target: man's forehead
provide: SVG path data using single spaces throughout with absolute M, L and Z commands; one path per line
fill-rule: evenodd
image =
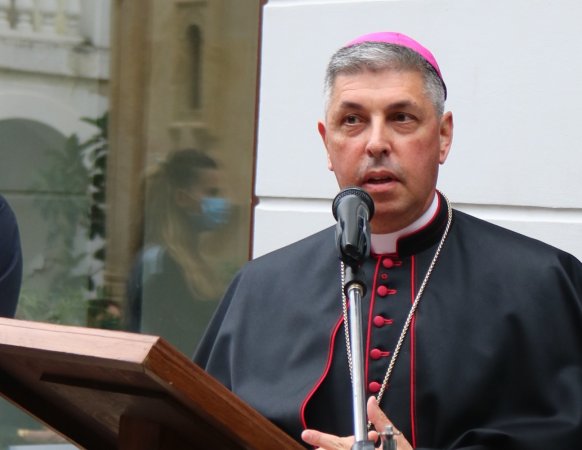
M 359 74 L 347 74 L 336 80 L 330 94 L 329 102 L 327 106 L 327 112 L 335 115 L 348 111 L 362 111 L 378 108 L 385 111 L 423 108 L 433 104 L 424 87 L 423 77 L 421 73 L 413 70 L 408 71 L 383 71 L 375 72 L 369 71 Z
M 423 88 L 424 84 L 423 74 L 415 70 L 395 70 L 391 69 L 371 70 L 366 69 L 356 73 L 340 73 L 335 79 L 331 91 L 331 96 L 337 95 L 341 93 L 346 93 L 352 90 L 357 90 L 368 89 L 372 90 L 381 89 L 409 89 L 417 86 Z

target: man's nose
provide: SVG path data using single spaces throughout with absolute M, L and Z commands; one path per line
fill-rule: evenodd
M 368 143 L 367 141 L 366 150 L 369 155 L 373 157 L 377 157 L 389 153 L 391 149 L 390 136 L 390 130 L 384 122 L 383 120 L 376 120 L 371 122 L 369 132 Z

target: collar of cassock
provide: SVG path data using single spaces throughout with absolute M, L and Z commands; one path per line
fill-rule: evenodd
M 417 253 L 437 243 L 445 229 L 447 220 L 447 213 L 446 202 L 441 194 L 437 191 L 430 206 L 424 214 L 413 223 L 401 230 L 392 233 L 384 234 L 371 234 L 372 254 L 378 255 L 389 254 L 397 254 L 402 257 Z

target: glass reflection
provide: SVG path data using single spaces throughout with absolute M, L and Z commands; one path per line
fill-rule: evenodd
M 149 334 L 159 334 L 190 356 L 232 274 L 248 259 L 251 215 L 259 20 L 262 1 L 217 0 L 144 3 L 140 0 L 119 2 L 70 0 L 54 2 L 0 0 L 0 37 L 3 41 L 0 77 L 3 89 L 0 95 L 0 193 L 8 200 L 19 221 L 25 270 L 16 315 L 20 319 L 111 329 L 126 328 Z M 0 402 L 0 450 L 54 445 L 64 440 L 12 405 Z M 177 151 L 164 155 L 170 149 L 195 147 L 206 151 Z M 191 156 L 180 156 L 194 152 L 202 159 L 190 165 Z M 154 168 L 144 176 L 144 167 L 155 161 Z
M 171 153 L 148 173 L 145 182 L 145 200 L 144 245 L 137 257 L 128 282 L 128 300 L 127 325 L 130 330 L 163 336 L 186 354 L 191 354 L 221 295 L 223 286 L 212 260 L 213 252 L 209 251 L 209 245 L 225 238 L 219 234 L 228 226 L 232 214 L 230 200 L 224 197 L 219 167 L 215 160 L 203 152 L 195 149 L 183 149 Z

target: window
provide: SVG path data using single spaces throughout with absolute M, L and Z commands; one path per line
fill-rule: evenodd
M 232 275 L 249 257 L 251 227 L 257 69 L 261 0 L 182 0 L 170 2 L 147 2 L 128 0 L 121 2 L 69 0 L 65 2 L 0 2 L 0 103 L 0 192 L 10 203 L 19 221 L 24 257 L 24 278 L 16 316 L 20 319 L 132 331 L 160 335 L 190 357 Z M 61 439 L 9 404 L 1 402 L 0 449 L 14 449 L 33 443 L 59 443 Z

